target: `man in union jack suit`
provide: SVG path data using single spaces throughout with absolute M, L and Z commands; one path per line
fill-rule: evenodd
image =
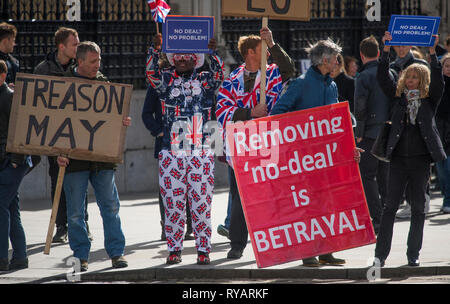
M 204 126 L 211 118 L 211 109 L 213 105 L 215 90 L 219 88 L 224 78 L 224 64 L 215 51 L 216 45 L 215 39 L 210 40 L 208 46 L 213 51 L 209 58 L 209 69 L 200 71 L 204 63 L 204 54 L 166 54 L 171 67 L 167 69 L 160 69 L 158 63 L 163 38 L 160 33 L 153 38 L 153 45 L 149 48 L 146 72 L 148 82 L 157 92 L 160 98 L 162 114 L 162 149 L 159 155 L 160 178 L 159 182 L 165 209 L 165 230 L 169 255 L 167 259 L 167 264 L 173 264 L 181 262 L 181 252 L 183 248 L 183 237 L 185 222 L 185 210 L 187 200 L 191 211 L 192 223 L 198 255 L 197 264 L 210 264 L 209 254 L 211 247 L 211 204 L 214 185 L 214 155 L 209 145 L 211 136 L 205 132 Z
M 216 116 L 220 126 L 224 130 L 229 123 L 267 116 L 278 99 L 283 89 L 283 84 L 295 74 L 294 62 L 281 47 L 273 41 L 272 33 L 269 28 L 263 27 L 260 31 L 260 36 L 253 35 L 240 37 L 238 44 L 239 51 L 245 62 L 230 74 L 221 86 L 217 100 Z M 236 182 L 233 170 L 230 170 L 230 189 L 232 200 L 229 236 L 231 243 L 231 249 L 226 257 L 233 259 L 240 259 L 248 241 L 248 232 Z M 266 104 L 260 104 L 260 77 L 261 55 L 261 42 L 263 38 L 266 42 L 274 63 L 266 66 Z

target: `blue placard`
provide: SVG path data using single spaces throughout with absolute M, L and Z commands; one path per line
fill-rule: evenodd
M 167 16 L 163 29 L 163 52 L 170 53 L 211 53 L 211 51 L 208 47 L 209 40 L 214 36 L 214 17 L 192 16 Z
M 390 41 L 386 41 L 385 45 L 410 45 L 426 47 L 433 46 L 435 38 L 431 36 L 437 34 L 441 17 L 418 16 L 398 15 L 392 15 L 390 21 L 388 29 L 391 34 L 393 39 Z

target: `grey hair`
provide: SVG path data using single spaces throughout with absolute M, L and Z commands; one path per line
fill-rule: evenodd
M 78 45 L 76 54 L 76 58 L 79 59 L 85 60 L 86 58 L 86 54 L 89 52 L 93 52 L 98 54 L 102 54 L 101 53 L 100 47 L 94 42 L 90 41 L 83 41 Z
M 329 38 L 326 40 L 321 40 L 305 49 L 309 56 L 312 65 L 317 66 L 323 63 L 323 59 L 325 58 L 329 59 L 330 57 L 341 53 L 343 49 L 339 45 L 334 42 Z

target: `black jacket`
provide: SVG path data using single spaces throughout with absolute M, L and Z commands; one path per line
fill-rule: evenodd
M 10 54 L 7 54 L 0 51 L 0 60 L 4 60 L 7 66 L 8 70 L 7 76 L 5 81 L 7 84 L 14 83 L 15 81 L 16 75 L 18 71 L 19 73 L 19 61 L 14 57 Z
M 354 113 L 354 99 L 355 83 L 355 79 L 346 75 L 343 71 L 337 77 L 333 79 L 337 86 L 338 90 L 338 99 L 340 102 L 343 101 L 347 101 L 349 102 L 349 106 L 351 113 Z
M 0 162 L 4 160 L 7 156 L 7 154 L 11 161 L 17 164 L 21 164 L 24 162 L 25 156 L 20 154 L 7 153 L 6 150 L 7 141 L 9 124 L 11 107 L 12 103 L 13 95 L 13 91 L 9 88 L 5 81 L 0 87 Z
M 445 150 L 448 156 L 450 153 L 450 78 L 444 75 L 445 87 L 443 96 L 439 105 L 438 110 L 436 116 L 436 122 L 439 133 Z
M 47 54 L 45 59 L 36 66 L 33 73 L 35 74 L 44 75 L 59 76 L 63 76 L 66 71 L 59 61 L 57 59 L 57 50 L 56 50 Z M 72 66 L 76 64 L 76 60 L 72 58 L 69 62 L 68 66 Z
M 148 87 L 143 108 L 141 117 L 143 122 L 145 126 L 155 138 L 154 157 L 158 159 L 158 155 L 162 148 L 162 137 L 157 137 L 157 135 L 163 132 L 163 123 L 162 118 L 163 118 L 160 100 L 158 95 L 155 89 L 150 85 Z
M 65 70 L 64 68 L 57 59 L 57 50 L 48 53 L 45 59 L 36 66 L 33 73 L 41 75 L 58 76 L 62 76 L 66 73 L 69 68 Z M 59 168 L 56 159 L 58 158 L 54 156 L 48 156 L 49 168 L 49 175 L 57 175 Z M 68 67 L 72 66 L 76 64 L 76 60 L 72 58 L 69 62 Z
M 385 121 L 389 120 L 389 100 L 379 85 L 376 78 L 378 65 L 378 61 L 374 60 L 366 63 L 361 68 L 360 73 L 356 79 L 355 84 L 355 95 L 354 99 L 355 105 L 355 117 L 357 121 L 355 136 L 358 138 L 366 138 L 375 139 L 379 132 L 380 127 Z
M 416 125 L 420 133 L 419 133 L 433 161 L 438 162 L 444 160 L 446 157 L 435 122 L 435 116 L 442 96 L 444 84 L 442 73 L 442 67 L 434 54 L 431 58 L 431 81 L 429 91 L 429 97 L 421 99 L 421 105 L 419 108 L 416 119 Z M 400 97 L 395 97 L 397 83 L 389 73 L 389 54 L 383 52 L 377 72 L 377 79 L 381 87 L 391 102 L 392 108 L 392 118 L 391 116 L 392 125 L 388 139 L 387 152 L 387 156 L 390 157 L 396 149 L 398 144 L 402 142 L 409 142 L 403 137 L 407 136 L 405 118 L 407 111 L 407 100 L 403 93 Z M 408 149 L 420 149 L 421 143 L 417 141 L 415 145 L 405 147 Z M 398 151 L 394 154 L 407 155 L 409 151 Z

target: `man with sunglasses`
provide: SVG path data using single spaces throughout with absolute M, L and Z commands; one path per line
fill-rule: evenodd
M 167 69 L 161 69 L 158 63 L 161 53 L 162 37 L 160 33 L 153 38 L 153 45 L 149 48 L 146 73 L 149 84 L 156 90 L 161 102 L 162 118 L 162 149 L 159 155 L 159 167 L 160 171 L 159 180 L 161 194 L 165 209 L 165 231 L 169 255 L 167 259 L 167 264 L 175 264 L 181 262 L 181 252 L 183 248 L 184 227 L 186 222 L 185 210 L 187 201 L 189 202 L 196 245 L 198 255 L 197 264 L 204 265 L 210 263 L 209 254 L 211 247 L 211 206 L 214 183 L 214 154 L 209 144 L 211 139 L 204 126 L 211 118 L 215 90 L 219 88 L 224 78 L 224 66 L 215 49 L 217 44 L 214 38 L 210 40 L 208 46 L 213 51 L 209 58 L 209 69 L 199 71 L 204 63 L 204 54 L 195 53 L 187 54 L 166 54 L 171 67 Z

